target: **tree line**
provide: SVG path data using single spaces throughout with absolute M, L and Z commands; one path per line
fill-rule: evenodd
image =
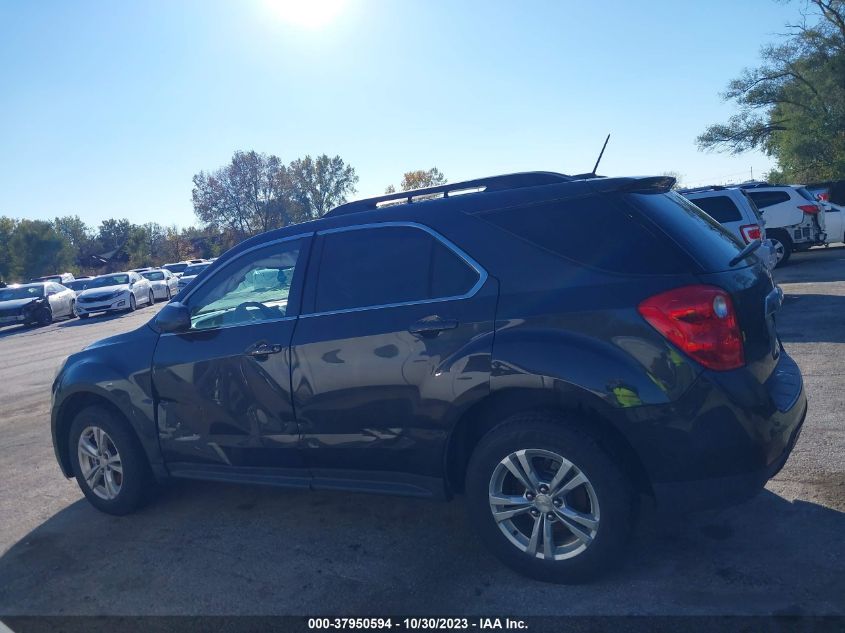
M 249 151 L 236 151 L 229 163 L 215 170 L 198 172 L 193 178 L 192 200 L 197 225 L 180 228 L 152 222 L 136 224 L 125 218 L 104 220 L 97 226 L 89 226 L 77 215 L 56 216 L 52 221 L 22 219 L 0 216 L 0 282 L 24 281 L 48 274 L 71 272 L 77 276 L 97 274 L 191 259 L 216 257 L 248 237 L 266 231 L 318 218 L 356 192 L 358 178 L 355 169 L 338 156 L 307 156 L 285 164 L 278 156 Z M 447 182 L 445 176 L 435 168 L 406 172 L 398 188 L 403 191 Z M 392 184 L 386 191 L 396 191 Z

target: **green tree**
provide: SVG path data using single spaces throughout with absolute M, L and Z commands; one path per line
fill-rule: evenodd
M 298 206 L 295 213 L 295 220 L 302 221 L 319 218 L 334 207 L 347 201 L 347 196 L 356 192 L 355 186 L 359 179 L 353 167 L 349 166 L 338 156 L 333 157 L 323 154 L 313 159 L 310 155 L 292 162 L 287 170 L 293 198 Z
M 12 237 L 15 229 L 16 223 L 14 219 L 4 216 L 0 216 L 0 281 L 9 282 L 11 281 L 16 272 L 12 255 L 11 244 Z
M 192 197 L 195 214 L 205 226 L 230 231 L 240 239 L 289 224 L 294 206 L 287 169 L 277 156 L 262 154 L 253 151 L 245 152 L 237 151 L 229 164 L 213 172 L 200 172 L 193 177 Z
M 39 220 L 28 220 L 24 219 L 17 222 L 9 240 L 9 244 L 14 272 L 23 280 L 47 274 L 67 271 L 73 263 L 74 255 L 73 248 L 64 237 L 57 232 L 51 222 Z
M 769 176 L 776 180 L 809 181 L 845 178 L 845 0 L 809 0 L 807 6 L 813 8 L 801 23 L 790 27 L 791 31 L 782 42 L 764 47 L 761 52 L 762 62 L 758 67 L 746 70 L 729 84 L 723 98 L 736 104 L 739 111 L 724 123 L 712 125 L 697 138 L 700 149 L 724 151 L 736 154 L 758 148 L 777 160 L 778 168 Z
M 123 249 L 126 245 L 130 237 L 132 230 L 132 224 L 126 219 L 117 220 L 113 219 L 109 219 L 101 222 L 97 236 L 99 247 L 103 252 L 109 252 L 118 249 Z
M 400 191 L 407 191 L 446 184 L 447 180 L 443 173 L 435 166 L 427 170 L 417 170 L 405 172 L 400 187 Z M 389 185 L 386 190 L 387 194 L 396 192 L 394 185 Z

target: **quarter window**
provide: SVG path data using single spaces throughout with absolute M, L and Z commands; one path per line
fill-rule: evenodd
M 190 297 L 188 302 L 191 315 L 191 328 L 196 330 L 279 319 L 288 316 L 288 304 L 294 274 L 303 240 L 293 240 L 263 247 L 235 259 L 218 271 Z
M 316 298 L 316 311 L 321 312 L 380 306 L 460 296 L 468 292 L 479 279 L 478 272 L 439 240 L 425 231 L 414 227 L 385 226 L 341 231 L 324 235 Z
M 734 222 L 742 220 L 742 215 L 734 202 L 727 195 L 721 195 L 717 196 L 713 196 L 690 199 L 690 201 L 704 211 L 714 219 L 720 223 Z
M 790 199 L 790 195 L 786 192 L 782 191 L 748 191 L 748 194 L 759 209 L 763 209 L 767 207 L 786 202 Z

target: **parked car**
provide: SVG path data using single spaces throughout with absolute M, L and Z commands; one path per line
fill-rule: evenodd
M 793 251 L 804 251 L 813 246 L 825 243 L 824 217 L 821 213 L 821 208 L 814 196 L 801 186 L 792 186 L 772 185 L 768 183 L 745 183 L 738 186 L 747 192 L 762 214 L 766 222 L 766 238 L 771 239 L 779 256 L 779 265 L 785 264 L 789 259 Z
M 180 292 L 198 275 L 210 266 L 212 263 L 204 262 L 202 263 L 192 264 L 186 268 L 184 270 L 178 281 L 178 291 Z
M 172 263 L 165 264 L 160 268 L 168 270 L 178 278 L 182 273 L 190 264 L 190 262 L 176 262 Z
M 845 242 L 845 205 L 845 196 L 837 197 L 837 192 L 841 196 L 845 191 L 845 182 L 838 181 L 821 185 L 807 185 L 807 191 L 819 200 L 824 212 L 824 220 L 827 244 Z
M 52 323 L 55 318 L 60 317 L 73 318 L 76 297 L 73 291 L 55 282 L 38 282 L 32 283 L 6 286 L 0 290 L 0 326 L 21 323 L 28 325 L 46 325 Z
M 34 278 L 30 280 L 31 283 L 42 282 L 54 282 L 59 284 L 63 284 L 74 280 L 74 275 L 70 273 L 60 273 L 62 274 L 57 274 Z
M 77 295 L 76 311 L 79 317 L 84 319 L 89 317 L 91 313 L 129 311 L 134 311 L 138 305 L 152 305 L 154 301 L 154 293 L 149 281 L 137 273 L 129 271 L 98 276 L 88 282 L 86 289 Z
M 797 439 L 808 406 L 799 368 L 778 342 L 774 319 L 783 297 L 755 252 L 757 241 L 745 246 L 703 211 L 671 190 L 674 178 L 597 178 L 531 171 L 348 202 L 316 220 L 258 235 L 233 248 L 143 327 L 102 341 L 68 358 L 52 386 L 52 433 L 56 456 L 65 476 L 75 476 L 87 500 L 104 512 L 126 515 L 151 495 L 151 480 L 176 477 L 444 498 L 463 491 L 473 525 L 486 545 L 509 566 L 538 579 L 580 581 L 619 561 L 629 545 L 638 502 L 645 494 L 670 513 L 731 503 L 753 496 L 782 467 Z
M 159 299 L 170 300 L 172 296 L 178 293 L 178 278 L 173 275 L 169 270 L 163 269 L 157 269 L 144 272 L 140 274 L 149 281 L 153 291 L 155 299 Z
M 82 291 L 87 287 L 88 282 L 95 278 L 92 276 L 86 276 L 84 277 L 79 277 L 71 281 L 65 282 L 64 286 L 78 293 Z
M 711 186 L 683 190 L 679 192 L 736 236 L 744 246 L 759 238 L 763 243 L 758 253 L 770 270 L 777 266 L 783 258 L 782 248 L 780 253 L 773 242 L 766 237 L 766 223 L 753 201 L 745 190 L 718 186 Z

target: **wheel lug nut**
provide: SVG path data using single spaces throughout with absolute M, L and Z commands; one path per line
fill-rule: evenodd
M 553 503 L 555 507 L 561 507 L 562 505 L 562 501 L 559 499 L 554 499 Z
M 547 512 L 546 518 L 551 520 L 552 519 L 556 518 L 555 517 L 554 513 L 549 512 L 548 514 Z
M 527 492 L 525 495 L 526 499 L 530 501 L 534 499 L 534 494 L 530 492 Z
M 539 510 L 533 509 L 531 511 L 530 509 L 530 514 L 534 517 L 538 517 L 540 514 Z
M 540 493 L 542 493 L 544 494 L 548 492 L 548 487 L 545 485 L 541 485 L 539 488 Z

